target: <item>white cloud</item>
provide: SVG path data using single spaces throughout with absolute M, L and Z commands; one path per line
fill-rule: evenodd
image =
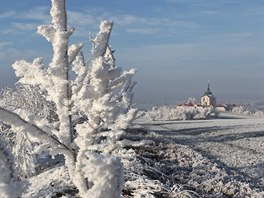
M 119 59 L 125 60 L 127 62 L 132 65 L 137 65 L 141 66 L 144 62 L 144 66 L 140 69 L 146 71 L 150 69 L 154 72 L 154 70 L 160 71 L 161 69 L 157 67 L 158 65 L 162 66 L 164 72 L 168 71 L 175 66 L 178 66 L 180 69 L 185 70 L 184 66 L 190 66 L 185 69 L 190 71 L 190 69 L 199 68 L 218 68 L 218 69 L 222 68 L 221 72 L 223 73 L 229 71 L 231 67 L 242 68 L 247 68 L 250 64 L 253 68 L 260 64 L 261 54 L 261 46 L 251 38 L 245 39 L 243 38 L 231 37 L 227 35 L 225 37 L 199 41 L 192 43 L 173 44 L 151 45 L 138 46 L 124 49 L 122 49 L 117 53 L 121 54 Z M 208 71 L 213 72 L 212 70 L 208 69 Z
M 38 25 L 40 24 L 36 23 L 12 23 L 12 27 L 17 31 L 21 30 L 22 31 L 31 31 L 36 30 Z
M 3 19 L 9 22 L 2 28 L 1 33 L 4 34 L 18 34 L 27 33 L 30 31 L 35 31 L 38 25 L 49 23 L 50 18 L 49 13 L 49 8 L 45 7 L 36 7 L 27 11 L 16 12 L 14 11 L 8 11 L 0 15 L 1 19 Z
M 214 15 L 219 14 L 219 11 L 213 10 L 203 10 L 199 13 L 207 15 Z
M 1 40 L 0 45 L 1 48 L 13 45 L 13 42 L 2 41 Z
M 18 33 L 18 31 L 12 27 L 6 27 L 2 29 L 1 32 L 2 35 L 14 34 Z
M 68 16 L 69 24 L 72 25 L 83 26 L 92 25 L 96 24 L 98 20 L 97 19 L 96 17 L 89 14 L 85 12 L 69 11 L 67 12 Z
M 36 32 L 38 24 L 39 25 L 41 24 L 37 23 L 32 23 L 14 22 L 9 25 L 10 26 L 5 26 L 5 29 L 4 27 L 2 31 L 1 29 L 1 34 L 5 35 L 9 35 L 14 34 L 12 35 L 21 34 L 28 34 L 28 32 Z
M 49 13 L 49 8 L 47 7 L 36 7 L 32 9 L 25 12 L 20 13 L 19 16 L 20 19 L 27 19 L 32 20 L 39 21 L 43 23 L 45 23 L 49 22 L 50 18 Z
M 129 15 L 121 15 L 117 16 L 113 16 L 111 17 L 110 15 L 111 20 L 114 21 L 115 21 L 115 23 L 122 25 L 129 25 L 137 23 L 139 23 L 143 20 L 140 18 L 135 16 Z
M 33 20 L 43 22 L 43 23 L 49 21 L 50 18 L 49 13 L 49 8 L 47 7 L 37 7 L 30 9 L 30 10 L 19 12 L 11 10 L 3 13 L 0 16 L 2 19 L 11 19 L 28 20 Z
M 17 49 L 12 47 L 11 49 L 10 47 L 6 49 L 1 51 L 2 61 L 5 62 L 9 62 L 22 59 L 26 60 L 31 61 L 35 58 L 39 57 L 39 53 L 40 52 L 29 49 L 22 49 L 24 50 Z
M 231 33 L 230 36 L 233 37 L 241 38 L 245 38 L 253 36 L 253 33 L 249 32 L 237 32 L 235 33 Z
M 132 28 L 130 29 L 126 29 L 126 32 L 134 33 L 149 34 L 157 33 L 159 30 L 158 28 Z
M 126 14 L 117 14 L 112 12 L 108 12 L 101 10 L 68 10 L 68 25 L 76 28 L 76 32 L 75 36 L 82 36 L 92 31 L 93 32 L 97 30 L 98 25 L 101 20 L 111 20 L 121 28 L 127 32 L 132 32 L 140 34 L 154 34 L 159 33 L 166 28 L 171 30 L 175 29 L 190 28 L 194 28 L 199 26 L 192 21 L 176 20 L 168 18 L 162 17 L 144 17 Z M 9 11 L 0 15 L 4 18 L 9 18 L 11 22 L 5 26 L 2 30 L 2 34 L 18 34 L 25 33 L 31 31 L 35 31 L 37 26 L 42 24 L 46 24 L 50 23 L 49 7 L 36 7 L 26 11 L 17 11 L 19 12 Z
M 0 15 L 1 20 L 2 19 L 14 17 L 15 15 L 15 11 L 8 11 L 6 12 L 5 12 L 1 14 Z
M 187 27 L 195 27 L 199 26 L 195 23 L 191 21 L 182 21 L 171 19 L 159 17 L 145 18 L 147 17 L 141 17 L 130 15 L 121 15 L 117 16 L 110 16 L 110 19 L 117 23 L 117 24 L 125 26 L 131 25 L 135 25 L 139 26 L 141 25 L 154 26 L 168 26 Z
M 166 0 L 166 2 L 171 3 L 186 3 L 186 0 Z

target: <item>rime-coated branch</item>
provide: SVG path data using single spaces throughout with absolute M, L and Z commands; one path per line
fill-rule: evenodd
M 46 88 L 51 86 L 50 77 L 44 68 L 44 64 L 42 62 L 42 58 L 35 58 L 32 63 L 22 60 L 18 61 L 15 62 L 12 66 L 14 69 L 17 77 L 21 77 L 20 78 L 19 82 L 22 84 L 39 85 L 42 87 L 40 88 Z
M 92 40 L 92 42 L 94 45 L 92 51 L 92 58 L 94 58 L 94 59 L 104 55 L 108 46 L 108 44 L 110 36 L 111 31 L 113 26 L 113 22 L 109 21 L 103 21 L 100 25 L 100 30 L 96 36 L 95 39 Z
M 71 65 L 75 59 L 77 55 L 78 55 L 80 51 L 83 46 L 83 43 L 79 43 L 81 44 L 73 44 L 69 47 L 68 52 L 69 59 L 68 60 L 68 64 Z
M 31 134 L 30 135 L 35 137 L 40 141 L 52 142 L 53 146 L 58 146 L 64 149 L 68 152 L 72 152 L 70 148 L 66 145 L 62 143 L 56 138 L 52 136 L 51 136 L 46 132 L 41 129 L 37 126 L 33 124 L 29 123 L 22 118 L 18 115 L 10 111 L 0 107 L 0 119 L 1 121 L 9 124 L 13 127 L 18 128 L 22 127 L 22 128 L 26 129 L 27 133 Z

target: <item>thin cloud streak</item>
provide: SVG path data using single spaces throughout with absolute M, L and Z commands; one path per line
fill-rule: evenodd
M 13 42 L 2 42 L 1 40 L 0 45 L 1 48 L 4 47 L 12 46 L 13 44 Z
M 97 29 L 97 25 L 100 21 L 105 19 L 114 21 L 118 25 L 127 32 L 131 32 L 141 34 L 150 34 L 159 33 L 159 31 L 165 28 L 182 29 L 190 29 L 197 28 L 200 26 L 198 24 L 192 21 L 186 20 L 177 20 L 164 17 L 143 17 L 127 14 L 117 14 L 104 11 L 100 11 L 100 14 L 98 14 L 98 10 L 89 11 L 85 10 L 81 10 L 75 11 L 69 9 L 68 13 L 68 17 L 69 25 L 75 27 L 79 29 L 78 31 L 82 33 Z M 26 11 L 17 12 L 10 10 L 0 15 L 2 19 L 8 19 L 12 21 L 11 23 L 7 24 L 1 34 L 21 34 L 20 30 L 27 31 L 35 31 L 37 26 L 43 24 L 49 24 L 50 19 L 48 7 L 36 7 Z M 82 34 L 77 33 L 78 36 Z M 163 28 L 156 28 L 161 27 Z
M 158 28 L 133 28 L 131 29 L 126 29 L 126 32 L 133 33 L 148 34 L 154 34 L 160 31 L 160 29 Z
M 5 12 L 1 14 L 0 13 L 0 18 L 3 19 L 11 18 L 15 16 L 16 12 L 14 11 L 9 11 Z
M 198 24 L 195 23 L 191 21 L 182 21 L 171 19 L 159 17 L 153 17 L 149 18 L 143 17 L 139 17 L 131 15 L 120 15 L 118 16 L 110 16 L 110 19 L 116 22 L 117 24 L 125 26 L 130 25 L 139 25 L 158 26 L 175 26 L 188 28 L 189 27 L 191 28 L 198 27 Z
M 26 20 L 30 20 L 39 21 L 45 23 L 43 22 L 48 22 L 50 19 L 49 12 L 49 8 L 47 7 L 36 7 L 27 11 L 17 12 L 13 10 L 11 10 L 7 11 L 0 15 L 1 18 L 4 19 L 10 19 L 15 20 L 13 19 Z
M 37 21 L 44 23 L 49 23 L 50 19 L 49 12 L 50 9 L 47 7 L 38 7 L 34 8 L 26 12 L 22 12 L 19 17 L 20 18 L 25 19 L 23 20 L 27 19 Z

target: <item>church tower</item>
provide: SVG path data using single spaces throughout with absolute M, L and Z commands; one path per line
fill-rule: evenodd
M 216 107 L 216 99 L 213 94 L 211 90 L 210 89 L 210 85 L 208 80 L 208 85 L 207 89 L 205 93 L 201 98 L 201 105 L 207 107 L 211 106 Z

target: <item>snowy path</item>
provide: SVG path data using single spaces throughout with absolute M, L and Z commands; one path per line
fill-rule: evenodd
M 224 113 L 218 119 L 206 120 L 178 121 L 164 121 L 142 122 L 138 123 L 143 127 L 155 132 L 172 140 L 179 144 L 188 145 L 208 158 L 213 162 L 226 169 L 231 174 L 253 184 L 253 185 L 264 189 L 264 118 L 260 118 L 234 115 Z

